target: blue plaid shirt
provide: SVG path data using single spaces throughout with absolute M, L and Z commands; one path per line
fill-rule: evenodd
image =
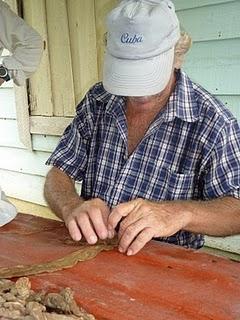
M 76 181 L 82 181 L 81 196 L 86 199 L 98 197 L 105 201 L 110 207 L 137 198 L 142 198 L 156 201 L 169 200 L 207 200 L 225 196 L 240 197 L 240 133 L 239 126 L 236 120 L 223 104 L 198 85 L 192 82 L 183 72 L 179 71 L 177 75 L 177 85 L 166 106 L 153 121 L 144 137 L 132 154 L 128 157 L 127 138 L 127 127 L 125 111 L 125 98 L 112 95 L 105 91 L 101 83 L 96 84 L 86 95 L 82 102 L 77 106 L 76 115 L 72 122 L 66 129 L 56 149 L 46 163 L 55 166 L 64 171 Z M 159 239 L 167 242 L 193 248 L 200 248 L 204 242 L 203 235 L 187 232 L 182 230 L 170 237 Z

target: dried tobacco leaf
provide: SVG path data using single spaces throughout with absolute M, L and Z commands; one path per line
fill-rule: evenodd
M 80 262 L 94 258 L 99 252 L 112 250 L 117 244 L 117 240 L 115 239 L 109 241 L 102 241 L 95 245 L 88 245 L 86 244 L 76 251 L 56 260 L 37 264 L 27 265 L 18 265 L 11 267 L 0 267 L 0 278 L 5 279 L 9 278 L 25 276 L 30 275 L 34 275 L 47 272 L 52 272 L 72 267 L 73 266 Z

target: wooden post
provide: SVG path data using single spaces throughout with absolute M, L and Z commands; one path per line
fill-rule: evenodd
M 52 91 L 54 106 L 54 116 L 70 116 L 75 114 L 75 105 L 74 90 L 72 68 L 69 33 L 66 0 L 46 0 L 47 25 L 48 31 L 48 42 L 51 70 L 51 75 Z
M 36 73 L 31 77 L 30 82 L 30 89 L 31 93 L 30 98 L 31 106 L 30 104 L 31 111 L 31 115 L 44 115 L 49 116 L 53 115 L 53 104 L 52 100 L 51 79 L 50 65 L 49 61 L 48 42 L 47 30 L 46 17 L 46 11 L 45 0 L 23 0 L 24 19 L 39 32 L 43 39 L 44 43 L 44 50 L 41 62 L 39 67 Z
M 76 104 L 80 101 L 86 92 L 92 85 L 98 81 L 97 60 L 96 35 L 95 19 L 94 0 L 68 0 L 67 2 L 70 36 L 71 51 L 72 57 L 73 71 L 74 85 Z

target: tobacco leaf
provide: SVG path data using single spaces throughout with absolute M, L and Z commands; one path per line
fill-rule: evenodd
M 0 267 L 0 278 L 4 279 L 16 277 L 20 277 L 30 275 L 34 275 L 47 272 L 48 273 L 72 267 L 73 266 L 80 262 L 94 258 L 99 252 L 112 250 L 117 245 L 117 241 L 118 240 L 114 239 L 110 241 L 102 241 L 95 245 L 88 245 L 86 244 L 78 250 L 67 255 L 61 258 L 51 261 L 41 263 L 37 264 L 19 265 L 14 266 L 10 267 Z

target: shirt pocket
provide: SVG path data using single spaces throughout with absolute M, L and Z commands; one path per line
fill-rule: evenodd
M 170 171 L 168 171 L 168 181 L 166 193 L 166 200 L 182 200 L 193 199 L 194 197 L 196 186 L 196 174 L 194 173 L 178 173 Z

